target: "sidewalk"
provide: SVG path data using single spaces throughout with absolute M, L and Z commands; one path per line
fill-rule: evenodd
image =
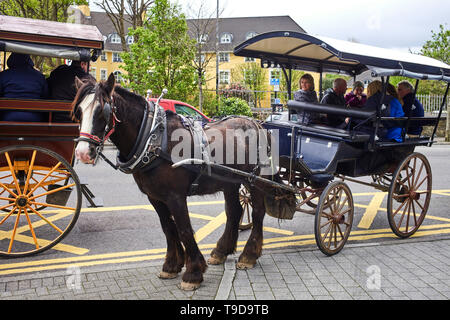
M 239 255 L 229 257 L 225 265 L 209 266 L 204 276 L 205 280 L 200 288 L 193 292 L 186 292 L 179 289 L 180 277 L 170 280 L 162 280 L 157 277 L 162 265 L 162 260 L 146 263 L 92 267 L 79 269 L 75 266 L 63 271 L 27 274 L 12 277 L 4 276 L 0 277 L 0 299 L 7 300 L 37 299 L 42 300 L 135 300 L 147 299 L 168 300 L 319 300 L 354 300 L 415 299 L 450 300 L 450 239 L 422 240 L 409 239 L 369 245 L 348 245 L 338 254 L 328 258 L 318 250 L 289 248 L 284 250 L 265 250 L 254 269 L 244 271 L 235 269 L 235 261 Z

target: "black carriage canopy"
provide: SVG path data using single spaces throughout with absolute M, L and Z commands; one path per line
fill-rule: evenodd
M 0 16 L 0 51 L 11 52 L 75 60 L 83 61 L 96 60 L 103 48 L 103 37 L 96 26 L 57 22 L 16 17 L 6 16 Z
M 235 55 L 261 59 L 262 67 L 279 66 L 285 69 L 299 69 L 314 72 L 344 73 L 351 76 L 355 76 L 370 69 L 373 76 L 404 76 L 417 79 L 439 80 L 450 82 L 450 66 L 438 60 L 425 56 L 402 52 L 346 41 L 319 36 L 314 36 L 304 33 L 288 31 L 276 31 L 258 35 L 238 45 L 234 50 Z

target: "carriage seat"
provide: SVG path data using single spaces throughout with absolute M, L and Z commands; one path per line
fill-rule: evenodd
M 54 100 L 34 99 L 24 99 L 4 98 L 0 98 L 0 111 L 4 110 L 12 111 L 10 110 L 21 111 L 28 111 L 41 112 L 46 115 L 46 122 L 60 122 L 71 123 L 72 121 L 70 115 L 72 108 L 71 101 Z

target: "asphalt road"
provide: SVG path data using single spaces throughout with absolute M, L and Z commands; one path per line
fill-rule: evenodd
M 87 208 L 87 201 L 83 200 L 83 208 L 75 227 L 62 243 L 47 251 L 32 257 L 0 260 L 0 274 L 14 274 L 66 268 L 66 263 L 76 261 L 85 266 L 134 262 L 162 259 L 165 254 L 166 242 L 157 215 L 149 203 L 145 195 L 141 194 L 131 176 L 116 171 L 102 161 L 94 167 L 77 163 L 75 169 L 80 177 L 87 182 L 90 189 L 96 196 L 103 198 L 104 208 Z M 416 148 L 417 152 L 424 153 L 430 162 L 433 172 L 433 192 L 430 208 L 423 224 L 415 236 L 427 238 L 448 238 L 450 231 L 450 197 L 449 174 L 450 145 L 435 145 L 431 148 Z M 386 195 L 370 187 L 349 183 L 355 203 L 355 214 L 351 235 L 347 245 L 353 245 L 383 241 L 396 241 L 396 237 L 390 230 L 386 214 Z M 225 219 L 223 198 L 221 194 L 205 197 L 189 197 L 188 202 L 192 225 L 201 249 L 207 256 L 224 230 Z M 265 250 L 290 247 L 311 248 L 317 247 L 314 240 L 314 216 L 296 213 L 293 219 L 283 221 L 267 216 L 264 221 Z M 240 231 L 237 251 L 241 251 L 251 231 Z M 105 152 L 110 159 L 114 160 L 116 151 L 110 149 Z

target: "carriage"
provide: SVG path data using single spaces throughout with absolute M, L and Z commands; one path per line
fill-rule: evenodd
M 262 67 L 280 67 L 287 81 L 288 95 L 291 100 L 292 70 L 312 71 L 320 74 L 320 95 L 322 91 L 322 73 L 343 74 L 355 78 L 362 73 L 381 79 L 384 97 L 391 76 L 402 76 L 414 79 L 416 92 L 420 80 L 425 79 L 446 82 L 446 91 L 438 115 L 429 117 L 413 117 L 409 115 L 399 118 L 382 116 L 382 102 L 378 105 L 376 111 L 365 111 L 339 106 L 310 103 L 289 100 L 287 104 L 290 115 L 303 111 L 347 117 L 371 129 L 365 131 L 359 124 L 349 129 L 340 129 L 320 124 L 304 125 L 293 119 L 285 121 L 267 121 L 263 125 L 268 131 L 278 131 L 279 166 L 284 186 L 289 186 L 297 196 L 296 211 L 315 215 L 314 231 L 317 245 L 324 254 L 333 255 L 341 251 L 350 234 L 354 212 L 354 206 L 351 191 L 345 180 L 366 185 L 387 193 L 387 217 L 392 230 L 399 238 L 406 238 L 414 234 L 423 222 L 430 203 L 432 187 L 432 174 L 430 164 L 424 155 L 415 151 L 416 146 L 431 146 L 446 102 L 450 81 L 450 66 L 431 58 L 323 37 L 318 37 L 303 33 L 282 31 L 261 34 L 242 43 L 234 49 L 234 55 L 260 59 Z M 377 135 L 383 128 L 393 124 L 402 128 L 403 142 L 382 141 Z M 251 226 L 251 199 L 244 187 L 241 191 L 241 201 L 246 213 L 240 225 L 244 228 Z M 407 128 L 411 125 L 429 127 L 430 134 L 414 138 L 406 138 Z M 273 217 L 282 218 L 275 205 Z M 266 205 L 267 214 L 271 214 L 271 203 Z M 369 181 L 359 178 L 370 177 Z
M 8 110 L 31 110 L 44 114 L 45 122 L 0 121 L 0 257 L 22 257 L 44 251 L 56 245 L 70 232 L 80 213 L 83 194 L 91 207 L 101 206 L 101 200 L 95 197 L 84 182 L 80 180 L 73 168 L 74 162 L 75 139 L 79 137 L 79 124 L 71 120 L 72 101 L 0 98 L 0 112 Z M 44 57 L 51 58 L 85 61 L 96 60 L 103 48 L 103 37 L 95 26 L 70 24 L 5 16 L 0 16 L 0 48 L 3 52 L 2 63 L 6 66 L 7 53 L 15 52 L 36 56 L 38 60 Z

